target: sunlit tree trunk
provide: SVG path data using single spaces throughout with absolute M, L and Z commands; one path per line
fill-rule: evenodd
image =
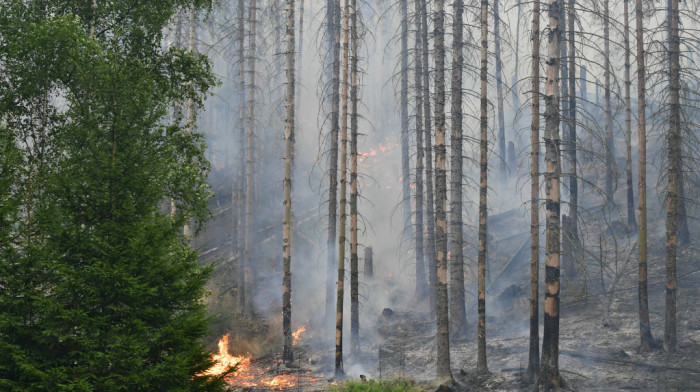
M 487 80 L 488 70 L 488 0 L 481 0 L 481 52 L 480 75 L 480 178 L 479 205 L 478 252 L 478 320 L 477 353 L 477 372 L 482 373 L 488 372 L 486 356 L 486 322 L 485 289 L 487 253 L 487 190 L 488 156 L 488 84 Z
M 431 315 L 435 315 L 436 305 L 436 283 L 437 279 L 435 229 L 434 198 L 434 184 L 432 130 L 430 92 L 429 58 L 427 4 L 425 0 L 419 0 L 421 7 L 420 13 L 422 57 L 421 55 L 422 66 L 423 90 L 422 96 L 423 98 L 423 108 L 425 141 L 426 206 L 426 254 L 428 261 L 428 278 L 430 289 L 430 303 Z
M 535 381 L 539 373 L 540 364 L 539 359 L 539 254 L 539 164 L 540 148 L 539 143 L 540 121 L 540 85 L 539 81 L 540 75 L 540 0 L 534 0 L 533 9 L 532 37 L 532 93 L 531 144 L 531 199 L 530 203 L 531 213 L 531 223 L 530 232 L 531 236 L 530 285 L 530 331 L 527 375 L 530 381 Z
M 507 163 L 505 133 L 505 125 L 503 105 L 503 92 L 502 73 L 500 28 L 499 5 L 499 0 L 493 0 L 494 4 L 494 30 L 495 52 L 496 79 L 497 93 L 498 134 L 499 157 L 498 162 L 499 171 L 503 174 L 505 174 L 507 170 L 506 161 Z
M 343 375 L 343 350 L 342 352 L 344 290 L 345 268 L 346 222 L 347 217 L 346 210 L 347 199 L 346 198 L 347 174 L 348 98 L 349 24 L 349 0 L 345 0 L 343 16 L 343 37 L 342 51 L 343 55 L 342 70 L 342 89 L 340 163 L 340 206 L 339 213 L 340 217 L 339 232 L 338 272 L 337 283 L 336 314 L 335 371 L 336 375 Z
M 358 100 L 358 45 L 356 0 L 351 0 L 350 13 L 351 25 L 350 29 L 351 49 L 351 63 L 350 67 L 351 77 L 350 100 L 351 131 L 350 152 L 351 167 L 350 184 L 351 189 L 350 193 L 351 235 L 350 246 L 351 254 L 351 353 L 355 359 L 360 353 L 359 324 L 359 288 L 358 265 L 358 197 L 357 170 L 358 114 L 357 110 Z
M 606 156 L 605 163 L 606 167 L 605 176 L 605 193 L 610 202 L 613 200 L 614 185 L 613 172 L 615 156 L 615 150 L 612 123 L 611 94 L 610 85 L 610 53 L 609 0 L 604 0 L 603 23 L 604 21 L 604 105 L 606 152 Z
M 416 284 L 414 296 L 416 301 L 422 301 L 429 293 L 429 288 L 425 270 L 424 233 L 423 195 L 424 155 L 425 154 L 423 142 L 424 137 L 423 120 L 423 96 L 422 79 L 423 77 L 421 45 L 421 26 L 420 15 L 421 9 L 420 0 L 415 0 L 415 18 L 416 22 L 415 35 L 415 100 L 416 148 L 415 191 L 416 196 L 415 203 L 415 228 Z
M 451 336 L 460 339 L 466 338 L 467 326 L 464 292 L 464 268 L 463 264 L 462 193 L 463 154 L 462 131 L 462 76 L 464 59 L 463 58 L 463 34 L 462 17 L 464 8 L 462 0 L 455 0 L 453 4 L 453 30 L 451 80 L 451 178 L 450 223 L 450 252 L 449 256 L 450 278 L 450 330 Z
M 338 0 L 329 0 L 327 6 L 327 20 L 330 50 L 331 54 L 331 125 L 329 175 L 330 183 L 329 188 L 327 253 L 328 257 L 326 291 L 326 320 L 333 320 L 335 295 L 334 276 L 337 272 L 336 268 L 337 258 L 337 196 L 338 180 L 337 176 L 338 166 L 338 145 L 340 92 L 339 94 L 340 78 L 340 28 L 339 19 L 340 13 Z
M 294 0 L 286 0 L 287 6 L 286 44 L 286 116 L 284 137 L 285 141 L 284 164 L 284 178 L 283 191 L 284 195 L 283 228 L 283 336 L 284 343 L 283 354 L 283 360 L 290 363 L 293 359 L 292 347 L 291 318 L 292 311 L 291 304 L 291 220 L 292 200 L 291 196 L 292 182 L 292 166 L 294 155 L 295 87 L 295 52 L 295 39 Z
M 666 222 L 666 297 L 665 326 L 663 344 L 665 350 L 671 352 L 675 351 L 677 342 L 676 331 L 676 295 L 677 291 L 676 280 L 676 267 L 679 201 L 680 154 L 680 55 L 679 20 L 679 5 L 678 0 L 671 0 L 671 16 L 669 49 L 670 55 L 670 110 L 669 129 L 667 137 L 668 155 L 667 217 Z
M 558 359 L 559 350 L 560 252 L 560 147 L 559 128 L 560 124 L 559 101 L 560 34 L 560 0 L 550 0 L 549 13 L 549 30 L 548 39 L 549 43 L 545 95 L 545 150 L 546 168 L 545 177 L 546 199 L 546 207 L 545 298 L 544 330 L 540 376 L 540 384 L 547 390 L 559 387 L 561 382 Z
M 411 198 L 410 175 L 409 148 L 408 92 L 408 0 L 400 0 L 401 24 L 400 36 L 401 42 L 400 65 L 400 109 L 401 131 L 401 159 L 402 207 L 402 216 L 403 222 L 402 226 L 404 239 L 412 239 L 411 212 Z
M 636 230 L 637 226 L 634 210 L 632 167 L 631 140 L 632 140 L 631 129 L 631 107 L 630 88 L 631 84 L 630 73 L 631 66 L 630 59 L 629 24 L 629 0 L 624 0 L 624 39 L 625 61 L 625 127 L 626 157 L 626 163 L 625 168 L 626 176 L 627 218 L 628 227 L 632 230 Z
M 248 74 L 249 78 L 248 89 L 248 119 L 247 142 L 246 187 L 245 229 L 246 233 L 244 255 L 244 277 L 245 281 L 244 314 L 248 315 L 252 315 L 252 301 L 253 271 L 252 267 L 253 259 L 253 239 L 252 224 L 253 216 L 254 182 L 255 132 L 255 80 L 256 58 L 256 23 L 257 9 L 256 0 L 250 0 L 249 11 L 249 35 L 250 39 L 248 59 Z
M 646 190 L 646 116 L 645 105 L 646 101 L 645 94 L 646 86 L 643 15 L 642 0 L 636 0 L 636 27 L 637 49 L 637 72 L 638 94 L 638 136 L 639 140 L 638 185 L 639 226 L 638 243 L 639 257 L 638 270 L 638 281 L 639 317 L 640 335 L 640 347 L 642 352 L 649 352 L 654 345 L 650 327 L 648 302 L 647 265 L 647 213 Z
M 436 87 L 435 96 L 435 160 L 436 182 L 435 224 L 436 228 L 436 266 L 437 270 L 436 293 L 437 355 L 437 362 L 436 381 L 441 382 L 452 380 L 450 364 L 447 281 L 447 237 L 446 204 L 447 195 L 446 172 L 445 121 L 445 83 L 444 8 L 444 0 L 436 0 L 434 40 L 435 54 L 435 83 Z

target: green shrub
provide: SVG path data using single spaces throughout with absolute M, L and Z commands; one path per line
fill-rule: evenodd
M 407 380 L 371 380 L 369 381 L 348 381 L 338 386 L 332 388 L 331 391 L 338 392 L 422 392 L 427 391 L 419 386 L 414 382 Z

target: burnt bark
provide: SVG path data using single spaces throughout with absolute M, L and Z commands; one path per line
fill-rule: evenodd
M 488 373 L 486 355 L 486 322 L 485 289 L 487 253 L 487 183 L 488 163 L 487 159 L 488 149 L 488 86 L 487 82 L 488 68 L 488 0 L 481 0 L 481 50 L 480 73 L 480 175 L 479 208 L 478 249 L 478 325 L 477 348 L 477 373 Z
M 350 104 L 351 127 L 350 156 L 351 163 L 350 172 L 350 198 L 351 230 L 350 247 L 351 253 L 350 257 L 351 271 L 351 353 L 356 359 L 360 352 L 359 323 L 359 288 L 358 265 L 358 196 L 357 169 L 358 115 L 357 109 L 358 101 L 358 44 L 357 23 L 356 0 L 351 0 L 350 13 L 351 25 L 350 29 L 351 49 L 351 60 L 350 71 L 351 75 Z
M 635 218 L 632 170 L 631 141 L 632 137 L 631 132 L 631 103 L 630 92 L 631 80 L 630 76 L 631 72 L 629 32 L 629 0 L 624 0 L 624 26 L 625 74 L 625 131 L 626 153 L 626 163 L 625 167 L 626 179 L 627 224 L 629 229 L 635 231 L 637 230 L 637 223 Z

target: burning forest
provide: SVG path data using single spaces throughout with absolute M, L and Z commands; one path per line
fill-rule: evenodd
M 614 391 L 700 391 L 700 314 L 693 304 L 700 299 L 700 38 L 700 2 L 673 0 L 494 0 L 446 2 L 442 0 L 261 0 L 68 1 L 0 1 L 0 391 Z

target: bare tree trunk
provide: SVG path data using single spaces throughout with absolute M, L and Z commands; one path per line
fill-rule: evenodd
M 368 279 L 368 280 L 373 278 L 373 270 L 374 272 L 373 263 L 373 254 L 372 247 L 366 247 L 364 253 L 364 277 Z
M 424 136 L 423 121 L 423 94 L 422 81 L 423 75 L 421 45 L 421 26 L 420 15 L 421 9 L 420 0 L 415 0 L 415 18 L 416 22 L 415 37 L 415 93 L 416 99 L 415 104 L 416 144 L 415 195 L 416 193 L 415 208 L 415 227 L 416 285 L 414 298 L 418 303 L 429 295 L 429 288 L 425 270 L 424 238 L 423 193 L 424 152 L 423 140 Z
M 299 43 L 297 63 L 299 68 L 297 74 L 297 83 L 300 87 L 302 84 L 302 70 L 303 62 L 302 62 L 304 37 L 303 32 L 304 34 L 304 4 L 306 0 L 300 0 L 300 6 L 299 39 Z M 295 89 L 296 98 L 295 107 L 298 108 L 300 107 L 300 102 L 301 92 L 299 89 Z
M 578 192 L 577 169 L 577 108 L 576 85 L 576 58 L 575 35 L 575 10 L 576 0 L 569 0 L 568 20 L 569 50 L 568 82 L 569 90 L 569 136 L 568 140 L 569 164 L 570 220 L 570 224 L 567 231 L 575 248 L 572 256 L 577 255 L 580 248 L 577 226 L 578 224 Z
M 627 223 L 630 230 L 637 230 L 637 226 L 634 210 L 633 181 L 632 174 L 631 139 L 631 107 L 630 88 L 631 84 L 630 73 L 631 66 L 630 59 L 629 24 L 629 11 L 628 6 L 629 0 L 624 0 L 624 39 L 625 61 L 625 122 L 626 162 L 625 168 L 626 174 L 627 216 Z
M 451 189 L 450 212 L 450 251 L 449 255 L 450 279 L 450 329 L 452 338 L 465 339 L 467 335 L 467 326 L 464 291 L 463 240 L 462 217 L 462 177 L 463 173 L 462 112 L 462 76 L 464 59 L 463 58 L 463 27 L 462 16 L 464 12 L 463 0 L 455 0 L 453 4 L 453 30 L 451 80 Z
M 358 45 L 356 0 L 351 0 L 350 14 L 351 22 L 351 89 L 350 94 L 351 138 L 350 149 L 351 169 L 351 197 L 350 201 L 351 219 L 351 353 L 356 359 L 360 353 L 359 324 L 359 289 L 358 266 L 358 198 L 357 169 L 358 115 L 357 109 L 358 99 Z
M 286 75 L 287 79 L 286 92 L 286 114 L 285 129 L 284 178 L 283 191 L 284 195 L 283 230 L 283 336 L 284 343 L 283 354 L 283 360 L 288 363 L 293 361 L 291 323 L 291 316 L 292 312 L 291 303 L 291 220 L 292 200 L 291 196 L 292 182 L 292 170 L 294 154 L 295 88 L 295 79 L 294 75 L 295 69 L 295 39 L 294 0 L 286 0 L 287 8 L 286 41 L 287 45 L 285 54 L 286 60 Z
M 666 231 L 666 300 L 665 325 L 663 345 L 665 350 L 671 352 L 675 351 L 677 342 L 676 331 L 676 297 L 677 293 L 676 278 L 676 265 L 679 203 L 678 201 L 680 170 L 680 49 L 679 26 L 679 5 L 678 0 L 671 0 L 671 16 L 669 49 L 670 55 L 670 113 L 668 138 L 667 142 L 668 148 L 668 183 Z
M 499 170 L 502 175 L 507 173 L 506 158 L 505 123 L 503 105 L 502 69 L 501 56 L 500 28 L 499 5 L 499 0 L 494 0 L 494 30 L 495 52 L 496 77 L 497 93 L 497 101 L 498 123 L 499 130 L 498 133 L 499 159 Z
M 400 84 L 400 109 L 401 131 L 401 142 L 402 172 L 401 178 L 402 188 L 402 226 L 404 238 L 409 240 L 412 238 L 411 213 L 411 198 L 410 175 L 409 148 L 408 92 L 408 0 L 400 0 L 401 24 L 401 33 Z
M 560 141 L 559 134 L 560 118 L 559 107 L 560 37 L 561 33 L 560 24 L 560 0 L 550 0 L 549 15 L 549 43 L 547 67 L 547 78 L 545 96 L 546 107 L 545 116 L 546 121 L 545 130 L 546 166 L 545 180 L 546 196 L 546 246 L 545 261 L 546 265 L 545 282 L 546 286 L 545 299 L 544 330 L 540 378 L 540 384 L 547 390 L 559 388 L 561 384 L 558 361 L 559 337 L 560 263 L 560 157 Z
M 642 0 L 636 0 L 636 22 L 637 56 L 638 105 L 638 127 L 639 149 L 638 179 L 639 215 L 639 247 L 639 274 L 638 287 L 640 330 L 640 347 L 642 352 L 649 352 L 654 345 L 650 327 L 648 302 L 647 265 L 647 214 L 646 191 L 646 120 L 645 103 L 646 77 L 644 43 L 643 36 L 644 34 Z
M 244 314 L 248 316 L 252 315 L 252 301 L 253 271 L 252 267 L 253 257 L 253 239 L 252 224 L 254 189 L 254 168 L 255 146 L 255 84 L 256 50 L 256 18 L 257 12 L 256 0 L 250 0 L 249 13 L 249 32 L 250 40 L 248 66 L 249 77 L 248 90 L 249 95 L 248 100 L 248 123 L 247 146 L 246 192 L 245 229 L 246 233 L 244 255 L 244 268 L 245 290 Z
M 448 308 L 447 281 L 447 237 L 446 204 L 447 195 L 446 172 L 445 121 L 445 80 L 444 11 L 444 0 L 436 0 L 434 40 L 435 44 L 435 81 L 436 85 L 435 104 L 435 148 L 436 194 L 436 243 L 437 255 L 436 266 L 437 270 L 436 293 L 437 355 L 437 362 L 436 381 L 440 383 L 452 380 L 450 365 Z
M 539 244 L 539 164 L 540 148 L 539 144 L 540 122 L 540 85 L 539 81 L 540 75 L 540 0 L 534 0 L 533 11 L 532 36 L 533 41 L 532 46 L 532 93 L 531 144 L 531 225 L 530 229 L 531 237 L 530 288 L 530 330 L 528 364 L 527 372 L 528 378 L 531 382 L 537 380 L 540 365 L 539 358 Z
M 349 9 L 349 0 L 345 0 L 343 16 L 343 40 L 342 49 L 343 53 L 342 74 L 341 141 L 340 147 L 341 151 L 340 162 L 340 209 L 339 240 L 337 292 L 336 307 L 336 332 L 335 373 L 338 377 L 343 374 L 343 354 L 342 350 L 343 322 L 344 286 L 345 270 L 346 221 L 347 217 L 346 211 L 347 163 L 348 95 L 349 25 L 348 23 Z
M 610 87 L 610 53 L 609 0 L 604 0 L 604 12 L 603 16 L 604 26 L 604 85 L 605 125 L 606 155 L 605 194 L 611 202 L 614 196 L 613 172 L 615 156 L 615 150 L 612 123 L 611 94 Z
M 428 279 L 430 287 L 430 303 L 431 315 L 435 315 L 436 305 L 436 286 L 437 278 L 435 228 L 433 170 L 433 160 L 432 129 L 430 95 L 429 56 L 427 10 L 427 5 L 426 0 L 419 0 L 421 5 L 420 18 L 421 27 L 422 65 L 423 91 L 422 95 L 423 99 L 423 114 L 425 122 L 424 130 L 425 134 L 426 196 L 426 254 L 428 261 Z
M 481 91 L 480 104 L 480 180 L 478 246 L 478 316 L 477 373 L 488 373 L 486 357 L 486 327 L 485 290 L 487 247 L 487 183 L 488 163 L 487 159 L 488 149 L 488 86 L 487 82 L 488 68 L 488 0 L 481 0 L 481 54 L 480 87 Z
M 515 56 L 515 68 L 513 76 L 511 82 L 512 96 L 513 108 L 518 111 L 520 107 L 518 86 L 519 78 L 519 44 L 520 38 L 521 12 L 522 5 L 521 0 L 517 0 L 517 16 L 516 33 Z
M 338 181 L 337 177 L 338 163 L 339 104 L 340 100 L 339 88 L 340 57 L 340 42 L 339 5 L 338 0 L 328 0 L 327 9 L 327 17 L 328 33 L 330 42 L 332 59 L 331 98 L 331 126 L 329 176 L 330 181 L 329 190 L 329 201 L 327 251 L 328 262 L 327 269 L 326 304 L 326 320 L 333 320 L 333 308 L 335 297 L 334 275 L 336 271 L 337 254 L 337 195 Z
M 245 224 L 245 212 L 247 183 L 246 172 L 246 106 L 245 102 L 246 98 L 245 67 L 245 0 L 238 0 L 238 25 L 237 30 L 238 40 L 238 70 L 240 102 L 239 113 L 239 146 L 237 182 L 239 196 L 236 201 L 237 220 L 233 222 L 238 228 L 238 232 L 237 245 L 234 251 L 237 255 L 237 309 L 243 313 L 245 306 L 245 255 L 241 248 L 244 247 L 246 235 Z

